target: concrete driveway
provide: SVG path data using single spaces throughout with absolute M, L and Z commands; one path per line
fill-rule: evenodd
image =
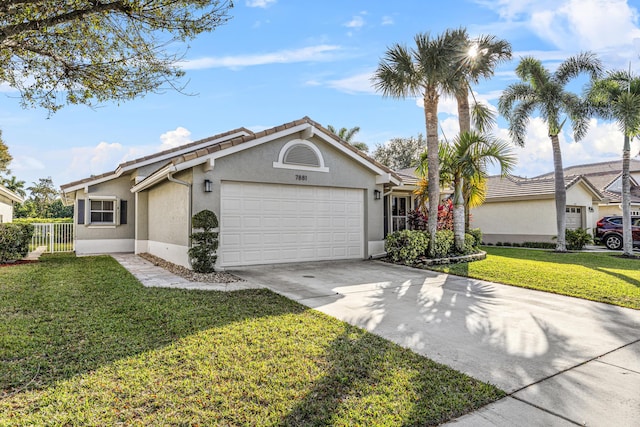
M 373 261 L 346 261 L 248 267 L 232 271 L 237 275 L 317 310 L 366 329 L 438 362 L 445 364 L 480 380 L 494 384 L 509 393 L 508 397 L 451 423 L 457 425 L 618 425 L 636 425 L 640 419 L 640 311 L 541 292 Z

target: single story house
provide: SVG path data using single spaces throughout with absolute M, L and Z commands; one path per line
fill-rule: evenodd
M 484 243 L 496 243 L 500 242 L 521 243 L 528 241 L 543 242 L 551 242 L 557 233 L 555 207 L 555 188 L 553 172 L 532 178 L 524 178 L 511 176 L 504 178 L 493 176 L 488 178 L 486 199 L 483 205 L 471 210 L 471 225 L 482 230 Z M 564 169 L 565 187 L 567 192 L 566 207 L 567 229 L 585 228 L 592 233 L 598 219 L 606 215 L 621 215 L 621 160 L 573 166 Z M 632 158 L 630 167 L 631 173 L 632 215 L 640 215 L 640 161 Z
M 338 259 L 364 259 L 384 253 L 384 238 L 386 233 L 403 227 L 399 218 L 406 217 L 412 198 L 399 175 L 361 152 L 309 118 L 305 118 L 256 133 L 243 127 L 169 150 L 120 164 L 115 170 L 60 186 L 65 202 L 75 206 L 75 247 L 78 254 L 125 252 L 150 253 L 177 264 L 189 267 L 187 251 L 190 246 L 190 220 L 193 214 L 205 209 L 213 211 L 219 218 L 219 243 L 217 266 L 221 268 L 246 265 Z
M 13 209 L 14 203 L 23 203 L 24 199 L 12 191 L 1 185 L 0 186 L 0 223 L 7 223 L 12 222 L 13 216 Z

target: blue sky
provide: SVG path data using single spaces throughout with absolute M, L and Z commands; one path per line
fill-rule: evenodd
M 496 106 L 501 90 L 516 80 L 513 71 L 520 57 L 533 54 L 551 68 L 567 57 L 587 49 L 598 53 L 608 69 L 632 68 L 640 72 L 640 49 L 639 0 L 451 0 L 444 2 L 409 0 L 380 1 L 362 0 L 323 1 L 281 0 L 236 0 L 229 23 L 191 42 L 183 60 L 187 95 L 174 92 L 153 94 L 119 105 L 108 103 L 93 110 L 83 106 L 68 106 L 50 117 L 44 109 L 21 109 L 15 91 L 0 85 L 0 129 L 14 159 L 10 167 L 14 175 L 28 183 L 50 175 L 56 185 L 112 170 L 121 162 L 242 126 L 257 131 L 308 116 L 324 125 L 361 128 L 355 139 L 367 143 L 372 150 L 392 138 L 414 136 L 425 131 L 423 110 L 415 99 L 394 100 L 375 93 L 369 80 L 387 47 L 397 42 L 412 45 L 414 35 L 420 32 L 440 33 L 447 28 L 466 27 L 471 35 L 492 34 L 511 42 L 515 59 L 499 68 L 494 78 L 475 87 L 476 97 Z M 565 165 L 620 159 L 622 137 L 615 124 L 593 119 L 588 137 L 576 144 L 568 133 L 561 137 Z M 551 148 L 544 124 L 537 118 L 530 123 L 526 148 L 514 148 L 519 160 L 516 174 L 532 176 L 553 170 Z M 441 100 L 440 117 L 445 136 L 452 138 L 457 130 L 454 100 Z M 496 132 L 508 140 L 503 121 Z M 640 146 L 636 140 L 631 155 L 637 154 Z

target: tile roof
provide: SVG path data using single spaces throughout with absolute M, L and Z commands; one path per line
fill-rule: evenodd
M 132 168 L 141 163 L 155 160 L 180 151 L 199 146 L 207 142 L 236 134 L 242 132 L 253 134 L 253 132 L 243 127 L 241 127 L 193 142 L 162 151 L 149 155 L 121 163 L 115 170 L 97 175 L 93 175 L 89 177 L 62 185 L 61 188 L 64 192 L 64 189 L 105 178 L 115 174 L 120 169 L 122 170 Z
M 499 176 L 492 176 L 488 178 L 486 199 L 513 199 L 554 197 L 555 193 L 555 185 L 553 177 L 535 178 L 525 178 L 514 176 L 501 177 Z M 601 197 L 602 195 L 586 178 L 581 175 L 574 175 L 572 176 L 565 176 L 565 188 L 569 188 L 581 180 L 591 187 L 595 194 Z
M 201 146 L 208 141 L 212 141 L 244 131 L 247 135 L 233 137 L 181 154 L 169 159 L 159 170 L 169 165 L 176 165 L 236 146 L 307 123 L 318 129 L 347 149 L 391 175 L 399 181 L 404 181 L 396 172 L 383 165 L 343 140 L 318 123 L 306 116 L 301 119 L 255 133 L 245 128 L 240 128 L 167 150 L 120 164 L 116 170 L 69 183 L 60 187 L 63 189 L 94 181 L 114 175 L 120 169 L 133 169 L 136 165 L 149 160 L 158 159 L 171 153 L 182 151 L 191 147 Z
M 565 175 L 582 175 L 589 176 L 594 174 L 621 173 L 622 163 L 621 165 L 622 159 L 619 160 L 572 166 L 564 168 Z M 635 159 L 630 159 L 630 171 L 640 171 L 640 160 L 633 158 Z M 553 177 L 553 171 L 545 174 L 538 176 L 534 178 Z

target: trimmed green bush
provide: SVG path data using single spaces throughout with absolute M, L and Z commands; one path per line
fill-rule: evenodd
M 446 257 L 451 254 L 454 248 L 454 235 L 453 231 L 447 229 L 443 229 L 436 232 L 434 247 L 434 254 L 435 258 L 442 258 Z
M 215 253 L 218 247 L 218 233 L 211 230 L 218 228 L 218 219 L 214 212 L 208 210 L 204 210 L 199 212 L 192 217 L 192 228 L 203 230 L 190 234 L 192 241 L 192 246 L 188 251 L 188 253 L 193 270 L 199 273 L 210 273 L 215 271 L 215 263 L 217 259 Z
M 472 254 L 478 252 L 478 250 L 479 242 L 477 241 L 475 236 L 469 233 L 465 233 L 464 251 L 464 255 L 467 255 Z
M 15 261 L 23 258 L 29 253 L 29 246 L 34 228 L 31 224 L 23 224 L 5 223 L 0 225 L 0 263 L 4 263 L 8 261 Z
M 44 223 L 73 223 L 73 218 L 14 218 L 12 222 L 18 224 L 23 224 Z
M 468 234 L 474 237 L 475 243 L 472 245 L 475 247 L 479 247 L 482 243 L 482 232 L 480 228 L 476 228 L 474 229 L 470 229 L 466 231 L 466 234 Z
M 418 230 L 402 230 L 387 235 L 385 243 L 385 249 L 389 257 L 395 262 L 401 262 L 407 264 L 412 264 L 421 256 L 422 256 L 428 251 L 429 239 L 428 233 Z

